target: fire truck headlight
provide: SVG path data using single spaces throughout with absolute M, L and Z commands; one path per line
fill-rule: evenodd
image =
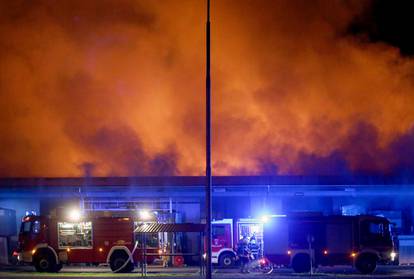
M 36 252 L 36 249 L 33 249 L 31 253 L 32 253 L 33 256 Z
M 72 209 L 69 213 L 69 218 L 73 221 L 78 221 L 81 217 L 81 213 L 80 211 L 76 209 Z
M 390 253 L 391 261 L 394 261 L 397 255 L 397 253 L 393 251 L 393 252 Z

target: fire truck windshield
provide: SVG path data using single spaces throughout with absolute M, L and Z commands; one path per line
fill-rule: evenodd
M 22 222 L 20 232 L 24 234 L 32 233 L 36 234 L 40 232 L 40 222 L 38 221 L 31 221 L 30 220 Z
M 23 222 L 21 225 L 21 229 L 20 232 L 23 233 L 29 233 L 31 228 L 31 222 L 29 221 L 25 221 L 27 222 Z
M 361 239 L 363 244 L 370 245 L 378 245 L 387 243 L 387 244 L 392 242 L 392 240 L 389 223 L 387 222 L 380 221 L 376 220 L 366 220 L 362 222 L 361 227 Z

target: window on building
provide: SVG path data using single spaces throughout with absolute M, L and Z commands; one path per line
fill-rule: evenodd
M 66 248 L 77 249 L 92 248 L 92 222 L 58 222 L 58 240 L 59 248 L 63 249 Z

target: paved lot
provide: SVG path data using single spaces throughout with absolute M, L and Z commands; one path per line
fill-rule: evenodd
M 88 267 L 76 266 L 64 267 L 61 272 L 52 274 L 41 273 L 35 272 L 33 268 L 29 266 L 19 266 L 17 267 L 0 267 L 0 278 L 86 278 L 137 278 L 141 277 L 140 269 L 136 269 L 133 273 L 125 274 L 113 274 L 108 267 Z M 362 275 L 358 273 L 350 267 L 344 266 L 321 268 L 315 271 L 312 278 L 379 278 L 383 279 L 388 278 L 414 278 L 414 266 L 380 266 L 373 275 Z M 258 273 L 240 274 L 237 269 L 215 269 L 213 278 L 241 278 L 246 279 L 255 278 L 283 278 L 287 279 L 292 278 L 298 279 L 311 277 L 309 274 L 294 274 L 291 269 L 282 268 L 284 269 L 277 269 L 270 275 Z M 178 279 L 185 278 L 201 278 L 198 268 L 170 268 L 166 269 L 158 267 L 149 267 L 148 277 L 152 279 L 163 278 L 174 278 Z

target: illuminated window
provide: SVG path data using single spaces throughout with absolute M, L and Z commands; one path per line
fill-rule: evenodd
M 68 248 L 75 249 L 79 249 L 92 248 L 92 222 L 58 222 L 58 240 L 59 248 L 62 249 Z

